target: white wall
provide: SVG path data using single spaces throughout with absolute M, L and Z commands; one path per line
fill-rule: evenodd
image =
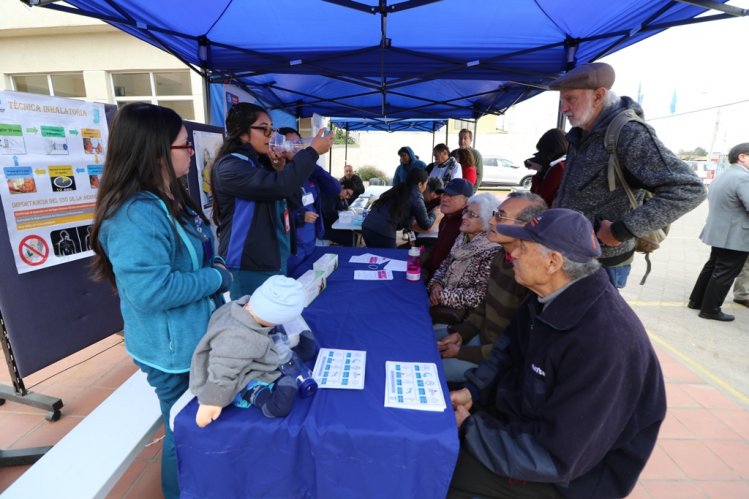
M 186 70 L 187 66 L 169 54 L 99 21 L 80 16 L 52 11 L 40 7 L 29 8 L 17 0 L 3 0 L 0 21 L 0 90 L 7 90 L 11 88 L 10 74 L 83 72 L 87 95 L 85 99 L 99 102 L 114 103 L 109 72 L 126 71 Z M 196 73 L 191 71 L 192 92 L 195 103 L 195 120 L 205 122 L 202 78 Z

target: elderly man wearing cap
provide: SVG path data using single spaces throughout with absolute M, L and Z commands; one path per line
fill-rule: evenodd
M 466 388 L 450 393 L 461 436 L 461 450 L 448 497 L 624 497 L 632 490 L 654 447 L 666 410 L 664 381 L 655 352 L 639 319 L 611 284 L 598 262 L 600 247 L 590 222 L 580 212 L 551 208 L 524 226 L 496 225 L 497 232 L 521 240 L 512 253 L 516 281 L 536 293 L 522 305 L 493 348 L 491 357 L 466 374 Z M 475 409 L 478 404 L 489 412 Z
M 428 257 L 424 263 L 424 279 L 428 281 L 449 253 L 460 231 L 460 226 L 462 222 L 462 210 L 466 208 L 468 199 L 473 195 L 473 187 L 466 179 L 451 179 L 443 189 L 439 189 L 435 192 L 441 195 L 440 210 L 444 216 L 440 222 L 438 236 Z
M 607 170 L 610 156 L 604 144 L 604 137 L 608 126 L 616 116 L 630 109 L 642 117 L 642 108 L 629 97 L 619 97 L 610 91 L 615 79 L 614 69 L 606 63 L 590 63 L 576 68 L 550 83 L 549 88 L 560 91 L 561 111 L 573 127 L 567 135 L 570 145 L 567 156 L 566 171 L 553 206 L 579 210 L 594 224 L 597 236 L 602 245 L 601 262 L 615 287 L 625 287 L 634 251 L 634 238 L 666 226 L 697 206 L 706 198 L 706 191 L 701 181 L 689 167 L 662 144 L 651 127 L 640 121 L 630 121 L 622 128 L 615 152 L 626 179 L 640 205 L 633 209 L 625 191 L 617 180 L 614 191 L 609 190 Z M 646 190 L 655 195 L 647 203 L 641 204 Z

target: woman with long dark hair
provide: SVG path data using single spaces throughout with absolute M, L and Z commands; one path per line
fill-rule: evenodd
M 426 189 L 428 174 L 424 169 L 412 169 L 408 174 L 405 182 L 393 187 L 381 195 L 374 203 L 369 213 L 362 224 L 362 234 L 367 247 L 396 248 L 396 230 L 411 227 L 411 220 L 415 219 L 419 227 L 426 229 L 431 227 L 435 219 L 435 214 L 427 212 L 422 192 Z
M 214 295 L 228 291 L 231 278 L 221 259 L 213 256 L 213 239 L 207 220 L 196 203 L 191 200 L 178 178 L 188 173 L 194 149 L 180 116 L 170 109 L 145 103 L 132 103 L 117 111 L 111 127 L 104 170 L 98 192 L 91 241 L 95 254 L 92 264 L 95 276 L 112 284 L 118 292 L 123 319 L 126 350 L 146 376 L 157 393 L 166 427 L 162 457 L 162 487 L 165 498 L 177 498 L 179 494 L 173 438 L 169 425 L 169 411 L 174 403 L 188 387 L 191 358 L 196 345 L 205 332 L 211 313 L 215 307 Z
M 231 293 L 232 300 L 250 294 L 270 276 L 286 274 L 288 257 L 294 250 L 294 224 L 290 212 L 301 204 L 301 188 L 314 169 L 318 158 L 329 150 L 333 141 L 333 134 L 323 137 L 324 129 L 313 139 L 311 145 L 296 154 L 280 172 L 272 168 L 273 163 L 282 160 L 269 147 L 269 141 L 275 131 L 268 113 L 262 107 L 249 103 L 237 103 L 230 109 L 226 119 L 226 138 L 212 169 L 213 217 L 218 227 L 219 253 L 226 260 L 227 266 L 234 278 Z

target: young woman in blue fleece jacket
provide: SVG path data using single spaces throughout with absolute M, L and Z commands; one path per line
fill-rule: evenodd
M 213 241 L 208 221 L 180 183 L 179 178 L 188 173 L 194 149 L 179 115 L 170 109 L 145 103 L 132 103 L 119 110 L 111 126 L 104 171 L 99 188 L 92 232 L 93 268 L 97 278 L 111 282 L 119 294 L 124 327 L 126 349 L 154 387 L 159 400 L 166 427 L 162 458 L 162 487 L 165 498 L 179 498 L 176 461 L 172 434 L 168 423 L 170 408 L 188 387 L 192 353 L 205 332 L 211 313 L 215 307 L 214 296 L 230 289 L 231 277 L 220 258 L 213 255 Z

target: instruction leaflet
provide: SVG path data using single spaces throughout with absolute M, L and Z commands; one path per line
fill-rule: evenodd
M 366 351 L 321 348 L 314 367 L 313 376 L 319 388 L 352 389 L 364 389 L 366 361 Z
M 387 361 L 386 366 L 385 407 L 441 412 L 447 409 L 436 364 L 432 363 L 418 363 Z

